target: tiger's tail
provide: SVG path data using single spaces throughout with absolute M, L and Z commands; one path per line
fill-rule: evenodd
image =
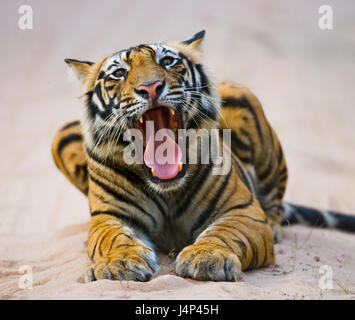
M 328 210 L 321 210 L 293 204 L 287 203 L 283 203 L 283 207 L 284 215 L 282 221 L 282 225 L 285 225 L 299 223 L 306 225 L 315 227 L 328 228 L 332 228 L 345 231 L 351 232 L 355 232 L 355 216 Z

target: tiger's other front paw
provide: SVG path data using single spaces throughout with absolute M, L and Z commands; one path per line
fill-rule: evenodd
M 140 245 L 129 247 L 120 247 L 115 250 L 109 255 L 101 258 L 95 259 L 95 262 L 88 265 L 84 270 L 84 278 L 85 282 L 89 282 L 102 279 L 119 280 L 148 281 L 152 278 L 153 274 L 159 269 L 157 262 L 157 258 L 154 252 L 150 248 Z
M 282 231 L 280 223 L 277 223 L 269 222 L 270 228 L 271 226 L 274 242 L 275 243 L 280 243 L 282 239 Z
M 178 276 L 191 278 L 196 280 L 209 281 L 207 280 L 216 281 L 237 281 L 241 274 L 241 263 L 237 255 L 230 250 L 210 245 L 198 245 L 196 244 L 185 247 L 178 255 L 176 261 L 176 272 Z

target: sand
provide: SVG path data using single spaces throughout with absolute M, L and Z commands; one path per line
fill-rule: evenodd
M 278 134 L 284 148 L 290 177 L 285 200 L 305 205 L 355 213 L 354 180 L 355 137 L 353 128 L 355 123 L 354 88 L 355 72 L 354 5 L 350 0 L 331 4 L 334 12 L 334 30 L 322 31 L 318 27 L 320 1 L 274 1 L 272 5 L 266 0 L 237 4 L 233 1 L 210 3 L 203 1 L 183 1 L 177 6 L 169 2 L 108 1 L 92 2 L 83 5 L 56 1 L 27 1 L 34 10 L 34 30 L 19 30 L 18 25 L 18 9 L 22 2 L 7 0 L 2 6 L 0 31 L 2 47 L 0 58 L 2 77 L 0 100 L 0 143 L 2 151 L 0 161 L 0 299 L 355 299 L 355 235 L 334 230 L 314 229 L 303 226 L 284 227 L 284 241 L 275 246 L 277 264 L 267 268 L 245 272 L 240 282 L 200 282 L 177 277 L 174 272 L 174 260 L 160 254 L 160 271 L 147 283 L 112 281 L 106 280 L 85 284 L 80 273 L 88 261 L 86 247 L 89 217 L 87 199 L 68 183 L 55 167 L 50 154 L 51 140 L 57 128 L 65 122 L 80 117 L 80 89 L 76 82 L 68 78 L 64 58 L 95 60 L 114 51 L 138 44 L 170 39 L 183 39 L 202 29 L 208 30 L 204 45 L 204 62 L 218 81 L 227 80 L 244 84 L 254 91 L 263 104 L 268 118 Z M 332 280 L 332 288 L 324 289 L 324 275 Z

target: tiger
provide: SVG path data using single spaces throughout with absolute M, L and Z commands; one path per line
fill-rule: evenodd
M 201 44 L 206 32 L 201 31 L 186 40 L 143 44 L 116 52 L 95 62 L 65 58 L 70 69 L 75 73 L 83 87 L 81 119 L 66 124 L 59 129 L 52 142 L 52 153 L 55 164 L 68 180 L 88 197 L 90 212 L 90 225 L 88 233 L 87 251 L 90 262 L 84 269 L 83 274 L 86 282 L 104 279 L 117 280 L 150 281 L 159 269 L 157 252 L 174 255 L 177 276 L 203 281 L 238 281 L 243 271 L 265 267 L 275 263 L 274 244 L 282 239 L 281 225 L 298 222 L 308 223 L 315 226 L 332 227 L 355 232 L 355 218 L 334 212 L 303 207 L 283 202 L 288 175 L 285 157 L 279 139 L 267 119 L 259 101 L 249 89 L 241 85 L 228 82 L 216 83 L 201 61 Z M 174 134 L 165 137 L 165 143 L 177 151 L 170 163 L 157 163 L 156 159 L 147 160 L 152 154 L 152 148 L 163 144 L 154 140 L 154 136 L 159 130 L 169 130 Z M 223 174 L 214 174 L 217 164 L 212 161 L 203 162 L 202 141 L 204 137 L 218 142 L 217 152 L 230 166 Z M 143 162 L 126 163 L 125 151 L 130 144 L 123 134 L 133 128 L 142 134 L 133 144 L 141 146 Z M 185 148 L 185 161 L 181 161 L 178 130 L 193 130 L 198 134 L 197 145 L 187 140 Z M 189 163 L 190 150 L 199 161 Z M 210 150 L 205 154 L 210 161 L 213 154 Z M 147 130 L 149 122 L 153 123 L 154 129 Z M 223 132 L 229 132 L 229 140 L 224 138 Z

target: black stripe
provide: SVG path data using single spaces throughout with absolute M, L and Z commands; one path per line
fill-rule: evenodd
M 102 226 L 108 224 L 106 223 L 108 222 L 105 221 L 101 222 L 95 225 L 95 227 L 91 228 L 89 231 L 89 239 L 91 236 L 92 238 L 94 234 L 98 231 L 99 231 Z
M 174 91 L 170 91 L 166 96 L 166 97 L 177 94 L 181 94 L 182 93 L 181 90 L 178 90 Z
M 241 156 L 240 154 L 238 158 L 241 160 L 239 161 L 241 161 L 245 164 L 251 164 L 252 162 L 251 158 L 249 157 L 245 157 Z
M 68 59 L 64 59 L 65 62 L 70 64 L 71 62 L 78 63 L 82 63 L 90 65 L 90 66 L 94 64 L 94 63 L 89 61 L 83 60 L 72 59 L 66 58 Z
M 252 248 L 253 254 L 253 258 L 248 267 L 247 268 L 247 269 L 256 267 L 259 259 L 259 252 L 257 244 L 248 236 L 240 230 L 238 228 L 238 231 L 242 233 L 245 237 L 246 236 Z M 261 236 L 263 236 L 263 233 L 256 229 L 254 230 Z M 246 228 L 250 228 L 248 225 L 243 222 L 239 222 L 239 223 L 244 225 Z
M 115 217 L 120 220 L 127 225 L 133 227 L 137 227 L 147 235 L 149 235 L 149 230 L 145 224 L 144 224 L 140 221 L 133 218 L 114 211 L 93 211 L 92 213 L 91 211 L 91 216 L 96 216 L 102 214 L 106 214 Z
M 258 173 L 258 178 L 259 180 L 263 180 L 270 175 L 273 168 L 275 151 L 274 150 L 274 137 L 271 130 L 271 128 L 270 126 L 268 127 L 269 131 L 269 135 L 271 139 L 271 147 L 270 145 L 268 149 L 272 152 L 268 152 L 268 163 L 266 168 L 264 172 Z
M 138 205 L 136 201 L 116 192 L 110 188 L 110 187 L 99 181 L 90 175 L 89 174 L 90 179 L 111 195 L 117 200 L 130 205 L 143 213 L 148 217 L 149 217 L 153 224 L 154 228 L 156 227 L 157 223 L 155 219 L 152 215 L 139 205 Z
M 223 238 L 218 234 L 213 234 L 212 232 L 204 235 L 204 240 L 206 241 L 207 239 L 214 238 L 220 240 L 222 243 L 223 241 L 224 246 L 222 245 L 216 245 L 218 244 L 214 243 L 215 246 L 219 246 L 225 249 L 225 247 L 226 247 L 232 251 L 232 252 L 234 251 L 232 247 L 228 244 L 224 238 Z
M 116 63 L 114 63 L 110 65 L 107 69 L 107 71 L 111 71 L 109 70 L 114 67 L 118 67 L 120 66 Z
M 244 168 L 242 168 L 239 162 L 239 161 L 236 160 L 232 154 L 232 160 L 233 162 L 236 166 L 236 171 L 239 177 L 248 189 L 248 190 L 252 192 L 252 186 L 250 184 L 249 180 L 245 171 Z
M 187 63 L 189 68 L 192 80 L 192 86 L 195 91 L 196 88 L 196 79 L 195 75 L 194 66 L 191 60 L 186 56 L 182 53 L 180 52 L 179 54 L 180 58 L 184 59 Z
M 139 45 L 135 47 L 131 48 L 132 49 L 138 52 L 142 51 L 144 49 L 150 52 L 151 56 L 154 57 L 155 57 L 156 52 L 155 51 L 155 50 L 148 45 L 144 44 L 140 44 L 142 45 Z
M 96 250 L 97 244 L 97 240 L 94 246 L 93 250 L 90 257 L 92 261 L 93 261 Z
M 115 85 L 111 85 L 109 86 L 105 86 L 105 90 L 109 91 L 115 88 Z
M 73 142 L 80 141 L 82 141 L 82 135 L 78 134 L 69 134 L 71 135 L 67 136 L 61 140 L 58 146 L 57 150 L 57 154 L 60 156 L 61 153 L 64 148 L 69 144 Z
M 170 54 L 175 55 L 175 51 L 174 53 L 173 51 L 161 46 L 162 50 L 162 53 L 165 54 L 172 53 Z
M 110 253 L 115 242 L 118 236 L 125 236 L 130 240 L 134 239 L 132 238 L 133 237 L 123 232 L 119 232 L 121 233 L 116 234 L 112 240 L 111 243 L 108 253 L 108 254 Z
M 125 108 L 129 108 L 130 107 L 138 104 L 138 102 L 133 102 L 135 103 L 131 103 L 123 106 Z
M 62 131 L 75 126 L 80 125 L 80 121 L 78 120 L 71 122 L 62 127 L 60 131 Z
M 279 151 L 278 160 L 278 165 L 282 165 L 281 164 L 283 157 L 283 151 L 280 144 L 278 144 Z
M 205 30 L 203 30 L 199 32 L 194 35 L 193 37 L 183 41 L 184 44 L 188 45 L 204 37 L 205 33 Z
M 220 198 L 228 184 L 231 174 L 232 170 L 230 170 L 228 174 L 223 181 L 219 187 L 216 193 L 210 201 L 210 202 L 207 208 L 201 213 L 197 219 L 197 220 L 193 225 L 190 231 L 190 237 L 193 238 L 193 236 L 194 232 L 200 228 L 205 224 L 207 219 L 215 209 L 217 204 L 220 199 Z
M 193 116 L 188 122 L 186 126 L 187 131 L 188 130 L 191 129 L 195 129 L 200 128 L 200 122 L 201 118 L 199 118 L 198 116 L 197 121 Z
M 200 75 L 201 81 L 200 85 L 201 87 L 201 91 L 207 94 L 208 95 L 210 95 L 209 81 L 208 80 L 206 73 L 205 73 L 201 64 L 195 64 L 196 68 Z
M 111 205 L 111 201 L 107 201 L 104 197 L 103 195 L 98 194 L 93 191 L 91 192 L 97 197 L 105 204 Z M 123 190 L 123 191 L 131 196 L 135 197 L 136 195 L 136 193 L 132 192 L 129 190 L 128 190 L 120 184 L 118 187 L 119 188 Z M 124 209 L 120 207 L 120 210 L 121 208 L 124 212 Z M 117 205 L 116 206 L 117 208 Z
M 267 212 L 271 212 L 272 207 L 273 208 L 275 208 L 279 209 L 280 205 L 277 203 L 279 202 L 275 203 L 273 202 L 277 199 L 279 200 L 283 198 L 284 192 L 284 187 L 283 190 L 279 191 L 272 196 L 268 201 L 266 201 L 263 199 L 260 200 L 260 204 L 261 204 L 264 211 Z
M 261 181 L 262 181 L 270 175 L 273 169 L 274 160 L 272 155 L 269 159 L 269 162 L 267 167 L 265 171 L 257 175 L 257 176 L 260 182 Z
M 89 112 L 89 115 L 93 121 L 97 113 L 99 113 L 99 111 L 98 107 L 92 100 L 93 95 L 93 91 L 90 91 L 86 93 L 86 104 L 88 108 Z
M 250 136 L 250 135 L 247 131 L 242 128 L 240 128 L 240 132 L 242 136 L 245 136 L 250 144 L 250 150 L 251 154 L 250 159 L 252 160 L 250 160 L 253 164 L 255 161 L 255 149 L 253 140 Z
M 104 71 L 101 71 L 98 76 L 97 79 L 98 80 L 102 79 L 104 77 L 105 73 Z
M 172 86 L 171 85 L 170 90 L 177 89 L 181 89 L 181 86 L 179 85 L 174 85 L 176 86 Z
M 280 173 L 280 176 L 279 183 L 285 182 L 287 180 L 288 176 L 287 175 L 287 171 L 286 174 L 281 175 Z
M 238 229 L 238 233 L 239 232 L 246 238 L 250 245 L 251 249 L 253 253 L 252 259 L 251 260 L 249 264 L 246 268 L 246 269 L 255 268 L 257 264 L 258 258 L 258 251 L 257 246 L 251 238 L 249 238 L 249 236 L 242 231 Z
M 267 250 L 267 246 L 264 234 L 261 234 L 261 235 L 263 239 L 265 251 L 264 259 L 262 265 L 262 266 L 266 266 L 265 265 L 267 258 L 268 255 Z
M 268 221 L 253 218 L 249 216 L 245 215 L 241 215 L 239 214 L 237 215 L 233 215 L 233 217 L 235 217 L 246 218 L 255 222 L 262 223 L 262 224 L 266 224 L 267 222 Z
M 120 234 L 116 234 L 112 240 L 111 243 L 110 247 L 107 254 L 110 254 L 111 251 L 114 243 L 119 235 Z
M 272 177 L 269 182 L 268 182 L 264 185 L 260 187 L 258 191 L 263 195 L 267 194 L 268 193 L 275 187 L 277 183 L 281 183 L 280 182 L 281 177 L 284 181 L 285 178 L 284 175 L 288 176 L 287 175 L 287 169 L 285 166 L 280 172 L 279 170 L 283 157 L 283 152 L 281 148 L 281 146 L 279 146 L 278 166 L 278 169 L 277 169 Z
M 124 178 L 133 186 L 143 193 L 147 198 L 151 199 L 157 207 L 160 212 L 163 216 L 166 216 L 166 213 L 160 201 L 160 198 L 157 198 L 153 192 L 149 192 L 146 188 L 146 183 L 135 172 L 131 171 L 127 168 L 122 168 L 115 164 L 108 161 L 106 161 L 104 165 L 103 162 L 104 160 L 100 159 L 88 150 L 86 150 L 89 157 L 96 162 L 114 171 L 115 173 Z
M 91 255 L 91 259 L 92 261 L 94 257 L 96 252 L 97 246 L 97 244 L 100 242 L 97 240 L 100 240 L 100 238 L 102 235 L 106 230 L 99 230 L 101 231 L 99 235 L 96 237 L 96 241 Z M 94 232 L 92 235 L 93 237 Z
M 75 165 L 75 169 L 74 174 L 77 179 L 80 177 L 82 177 L 83 181 L 87 180 L 87 166 L 86 164 L 84 165 Z
M 126 51 L 126 59 L 127 63 L 131 64 L 131 60 L 130 57 L 132 50 L 130 49 Z
M 199 189 L 203 186 L 211 171 L 213 165 L 210 162 L 208 165 L 204 165 L 199 172 L 199 175 L 195 177 L 196 181 L 192 181 L 193 185 L 193 187 L 188 190 L 185 194 L 183 199 L 176 199 L 175 206 L 177 206 L 176 209 L 175 214 L 172 218 L 176 219 L 183 215 L 186 211 L 188 207 L 188 206 L 192 201 Z
M 225 232 L 229 232 L 231 235 L 229 238 L 235 243 L 239 246 L 241 247 L 244 258 L 246 258 L 247 254 L 247 249 L 245 243 L 236 235 L 231 231 L 238 231 L 237 229 L 232 226 L 227 226 L 218 224 L 214 227 L 217 229 L 215 229 L 216 231 L 220 229 Z M 233 239 L 233 238 L 237 238 L 238 239 Z
M 239 238 L 237 236 L 233 235 L 235 237 L 239 239 L 240 240 L 233 239 L 231 240 L 241 247 L 242 253 L 245 260 L 247 253 L 247 251 L 246 244 Z
M 244 209 L 248 207 L 254 202 L 254 198 L 252 194 L 251 197 L 249 201 L 232 207 L 224 211 L 221 215 L 221 216 L 226 213 L 232 210 L 239 210 Z
M 242 231 L 241 230 L 229 225 L 223 224 L 219 224 L 215 227 L 230 229 L 234 231 L 238 232 L 245 237 L 246 240 L 248 241 L 253 254 L 253 256 L 249 264 L 246 269 L 252 268 L 250 267 L 253 265 L 255 267 L 257 261 L 258 251 L 256 246 L 254 242 Z M 247 250 L 246 245 L 244 241 L 240 240 L 243 244 L 244 242 L 245 250 L 245 258 L 246 256 L 246 252 Z M 239 237 L 233 234 L 236 238 L 240 238 Z
M 322 228 L 326 228 L 328 226 L 326 221 L 322 215 L 320 210 L 302 206 L 298 206 L 289 204 L 291 207 L 293 211 L 293 215 L 295 219 L 296 220 L 292 222 L 300 222 L 296 215 L 298 215 L 303 219 L 300 221 L 305 221 L 308 225 Z
M 102 247 L 103 242 L 108 234 L 114 230 L 110 229 L 109 230 L 109 231 L 105 233 L 105 235 L 101 237 L 99 247 L 99 252 L 100 256 L 103 256 Z
M 105 105 L 105 103 L 103 99 L 101 88 L 101 83 L 98 83 L 94 89 L 94 92 L 97 96 L 99 100 L 102 104 L 103 105 Z
M 231 131 L 232 144 L 238 149 L 236 150 L 250 151 L 251 146 L 250 146 L 246 144 L 238 138 L 238 137 L 234 131 Z M 222 133 L 222 131 L 220 131 L 220 136 Z
M 130 183 L 134 185 L 139 184 L 143 184 L 144 182 L 135 172 L 131 171 L 126 168 L 123 170 L 116 164 L 109 161 L 106 161 L 104 166 L 105 166 L 112 170 L 121 176 L 124 176 Z M 89 157 L 97 163 L 102 165 L 105 159 L 101 159 L 90 151 L 91 150 L 86 149 L 87 152 Z
M 121 247 L 133 247 L 138 245 L 134 244 L 123 243 L 118 245 L 114 248 L 117 249 Z
M 257 115 L 254 109 L 251 105 L 249 101 L 245 96 L 241 96 L 240 98 L 230 97 L 223 99 L 222 103 L 222 107 L 227 107 L 225 106 L 232 107 L 243 108 L 248 110 L 252 114 L 254 121 L 255 122 L 258 134 L 260 140 L 263 141 L 262 131 L 258 119 Z
M 122 99 L 120 102 L 123 103 L 131 100 L 133 99 L 129 97 L 129 98 Z

